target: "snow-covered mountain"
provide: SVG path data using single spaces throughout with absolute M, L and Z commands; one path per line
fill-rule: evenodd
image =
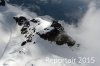
M 100 10 L 95 7 L 94 3 L 91 3 L 88 10 L 84 16 L 80 21 L 77 26 L 67 24 L 63 21 L 57 20 L 54 19 L 49 16 L 38 16 L 37 14 L 26 9 L 21 8 L 20 6 L 8 4 L 4 0 L 0 0 L 0 66 L 98 66 L 100 65 L 99 60 L 100 62 L 99 55 L 100 57 L 100 52 L 97 50 L 100 50 L 100 18 L 99 20 L 100 14 Z
M 49 63 L 45 61 L 47 56 L 48 57 L 53 58 L 53 57 L 58 58 L 71 57 L 73 56 L 69 56 L 74 54 L 74 53 L 71 48 L 72 47 L 76 45 L 78 46 L 78 45 L 74 39 L 72 39 L 72 37 L 65 33 L 65 30 L 63 26 L 64 23 L 62 21 L 62 23 L 58 21 L 54 20 L 48 21 L 50 20 L 46 20 L 27 10 L 23 10 L 17 6 L 16 7 L 9 4 L 6 4 L 4 0 L 1 0 L 0 3 L 0 19 L 1 17 L 0 21 L 4 27 L 8 29 L 9 30 L 4 32 L 9 33 L 4 39 L 8 37 L 9 38 L 5 41 L 4 42 L 3 46 L 4 46 L 2 50 L 1 51 L 1 57 L 0 66 L 33 66 L 41 66 L 39 65 L 46 66 L 56 66 L 54 65 L 61 66 L 63 63 L 64 65 L 64 61 L 62 64 L 55 64 Z M 8 26 L 5 26 L 6 25 Z

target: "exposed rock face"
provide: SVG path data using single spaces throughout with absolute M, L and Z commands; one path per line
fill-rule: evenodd
M 5 0 L 0 0 L 0 6 L 5 6 Z
M 38 23 L 40 21 L 33 19 L 31 20 L 30 21 L 34 23 Z
M 61 45 L 67 43 L 67 45 L 71 47 L 75 45 L 76 42 L 69 36 L 68 35 L 60 34 L 61 35 L 57 36 L 56 40 L 55 38 L 56 44 Z
M 27 20 L 28 19 L 22 16 L 18 17 L 13 17 L 18 25 L 23 27 L 21 29 L 21 34 L 25 34 L 25 38 L 28 40 L 22 42 L 21 46 L 24 46 L 26 43 L 31 42 L 32 42 L 32 34 L 28 35 L 27 36 L 29 25 L 30 27 L 30 22 Z
M 60 32 L 58 30 L 55 29 L 51 30 L 51 31 L 44 34 L 37 33 L 39 36 L 45 40 L 54 41 L 59 34 Z
M 56 42 L 57 45 L 62 45 L 67 43 L 69 47 L 70 46 L 74 46 L 75 44 L 75 42 L 70 36 L 62 34 L 64 33 L 64 29 L 61 25 L 61 24 L 56 21 L 53 21 L 52 25 L 51 26 L 51 27 L 55 28 L 50 31 L 44 34 L 42 34 L 38 33 L 39 36 L 44 39 L 50 41 Z
M 33 19 L 29 20 L 25 17 L 23 16 L 19 16 L 21 17 L 14 17 L 14 18 L 16 22 L 19 26 L 22 26 L 21 30 L 21 34 L 25 35 L 26 40 L 22 42 L 21 46 L 23 46 L 29 42 L 32 42 L 32 38 L 33 38 L 35 32 L 35 35 L 39 35 L 40 37 L 41 38 L 45 40 L 52 41 L 50 42 L 54 42 L 58 45 L 61 45 L 66 44 L 71 47 L 75 45 L 76 42 L 69 36 L 64 34 L 64 29 L 60 23 L 58 23 L 58 21 L 53 20 L 52 24 L 50 25 L 52 26 L 49 26 L 42 31 L 46 31 L 46 33 L 37 32 L 37 30 L 34 26 L 33 28 L 31 27 L 30 29 L 30 23 L 37 24 L 39 24 L 37 26 L 41 25 L 41 21 L 37 20 L 38 19 Z M 52 28 L 54 29 L 49 29 Z M 31 34 L 30 32 L 31 30 Z M 34 41 L 33 43 L 35 43 Z M 47 31 L 48 30 L 50 31 Z

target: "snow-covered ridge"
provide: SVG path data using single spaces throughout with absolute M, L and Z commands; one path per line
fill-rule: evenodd
M 66 44 L 67 42 L 68 46 L 74 46 L 75 42 L 70 36 L 64 34 L 64 29 L 61 25 L 61 24 L 54 20 L 52 21 L 54 22 L 49 22 L 40 18 L 38 18 L 30 19 L 30 20 L 23 16 L 19 16 L 21 17 L 14 17 L 14 18 L 16 22 L 19 26 L 22 26 L 21 30 L 20 28 L 21 34 L 23 34 L 25 36 L 26 40 L 21 44 L 22 46 L 26 44 L 28 42 L 32 42 L 32 40 L 35 35 L 39 35 L 41 39 L 42 38 L 45 40 L 56 42 L 56 44 L 61 45 Z

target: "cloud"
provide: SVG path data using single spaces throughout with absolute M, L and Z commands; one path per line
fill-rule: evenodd
M 99 62 L 100 60 L 99 56 L 100 58 L 100 51 L 99 53 L 100 47 L 100 17 L 99 19 L 100 15 L 100 9 L 96 8 L 95 4 L 93 1 L 89 6 L 89 8 L 87 12 L 86 11 L 86 15 L 85 13 L 84 16 L 80 21 L 78 25 L 78 27 L 76 27 L 72 25 L 66 28 L 66 31 L 69 32 L 70 36 L 72 36 L 75 40 L 81 44 L 80 51 L 79 49 L 78 55 L 81 57 L 95 57 L 95 63 L 93 64 L 88 64 L 84 66 L 99 66 L 100 64 Z

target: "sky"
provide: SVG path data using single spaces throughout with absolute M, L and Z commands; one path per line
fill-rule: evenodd
M 41 16 L 46 15 L 48 15 L 58 20 L 64 20 L 69 23 L 72 23 L 74 21 L 76 24 L 78 22 L 79 18 L 81 18 L 83 15 L 87 10 L 87 8 L 89 1 L 85 0 L 87 1 L 81 0 L 27 0 L 29 1 L 25 0 L 20 0 L 22 1 L 16 0 L 10 0 L 9 3 L 19 5 L 29 9 L 32 11 L 36 12 L 37 14 Z

